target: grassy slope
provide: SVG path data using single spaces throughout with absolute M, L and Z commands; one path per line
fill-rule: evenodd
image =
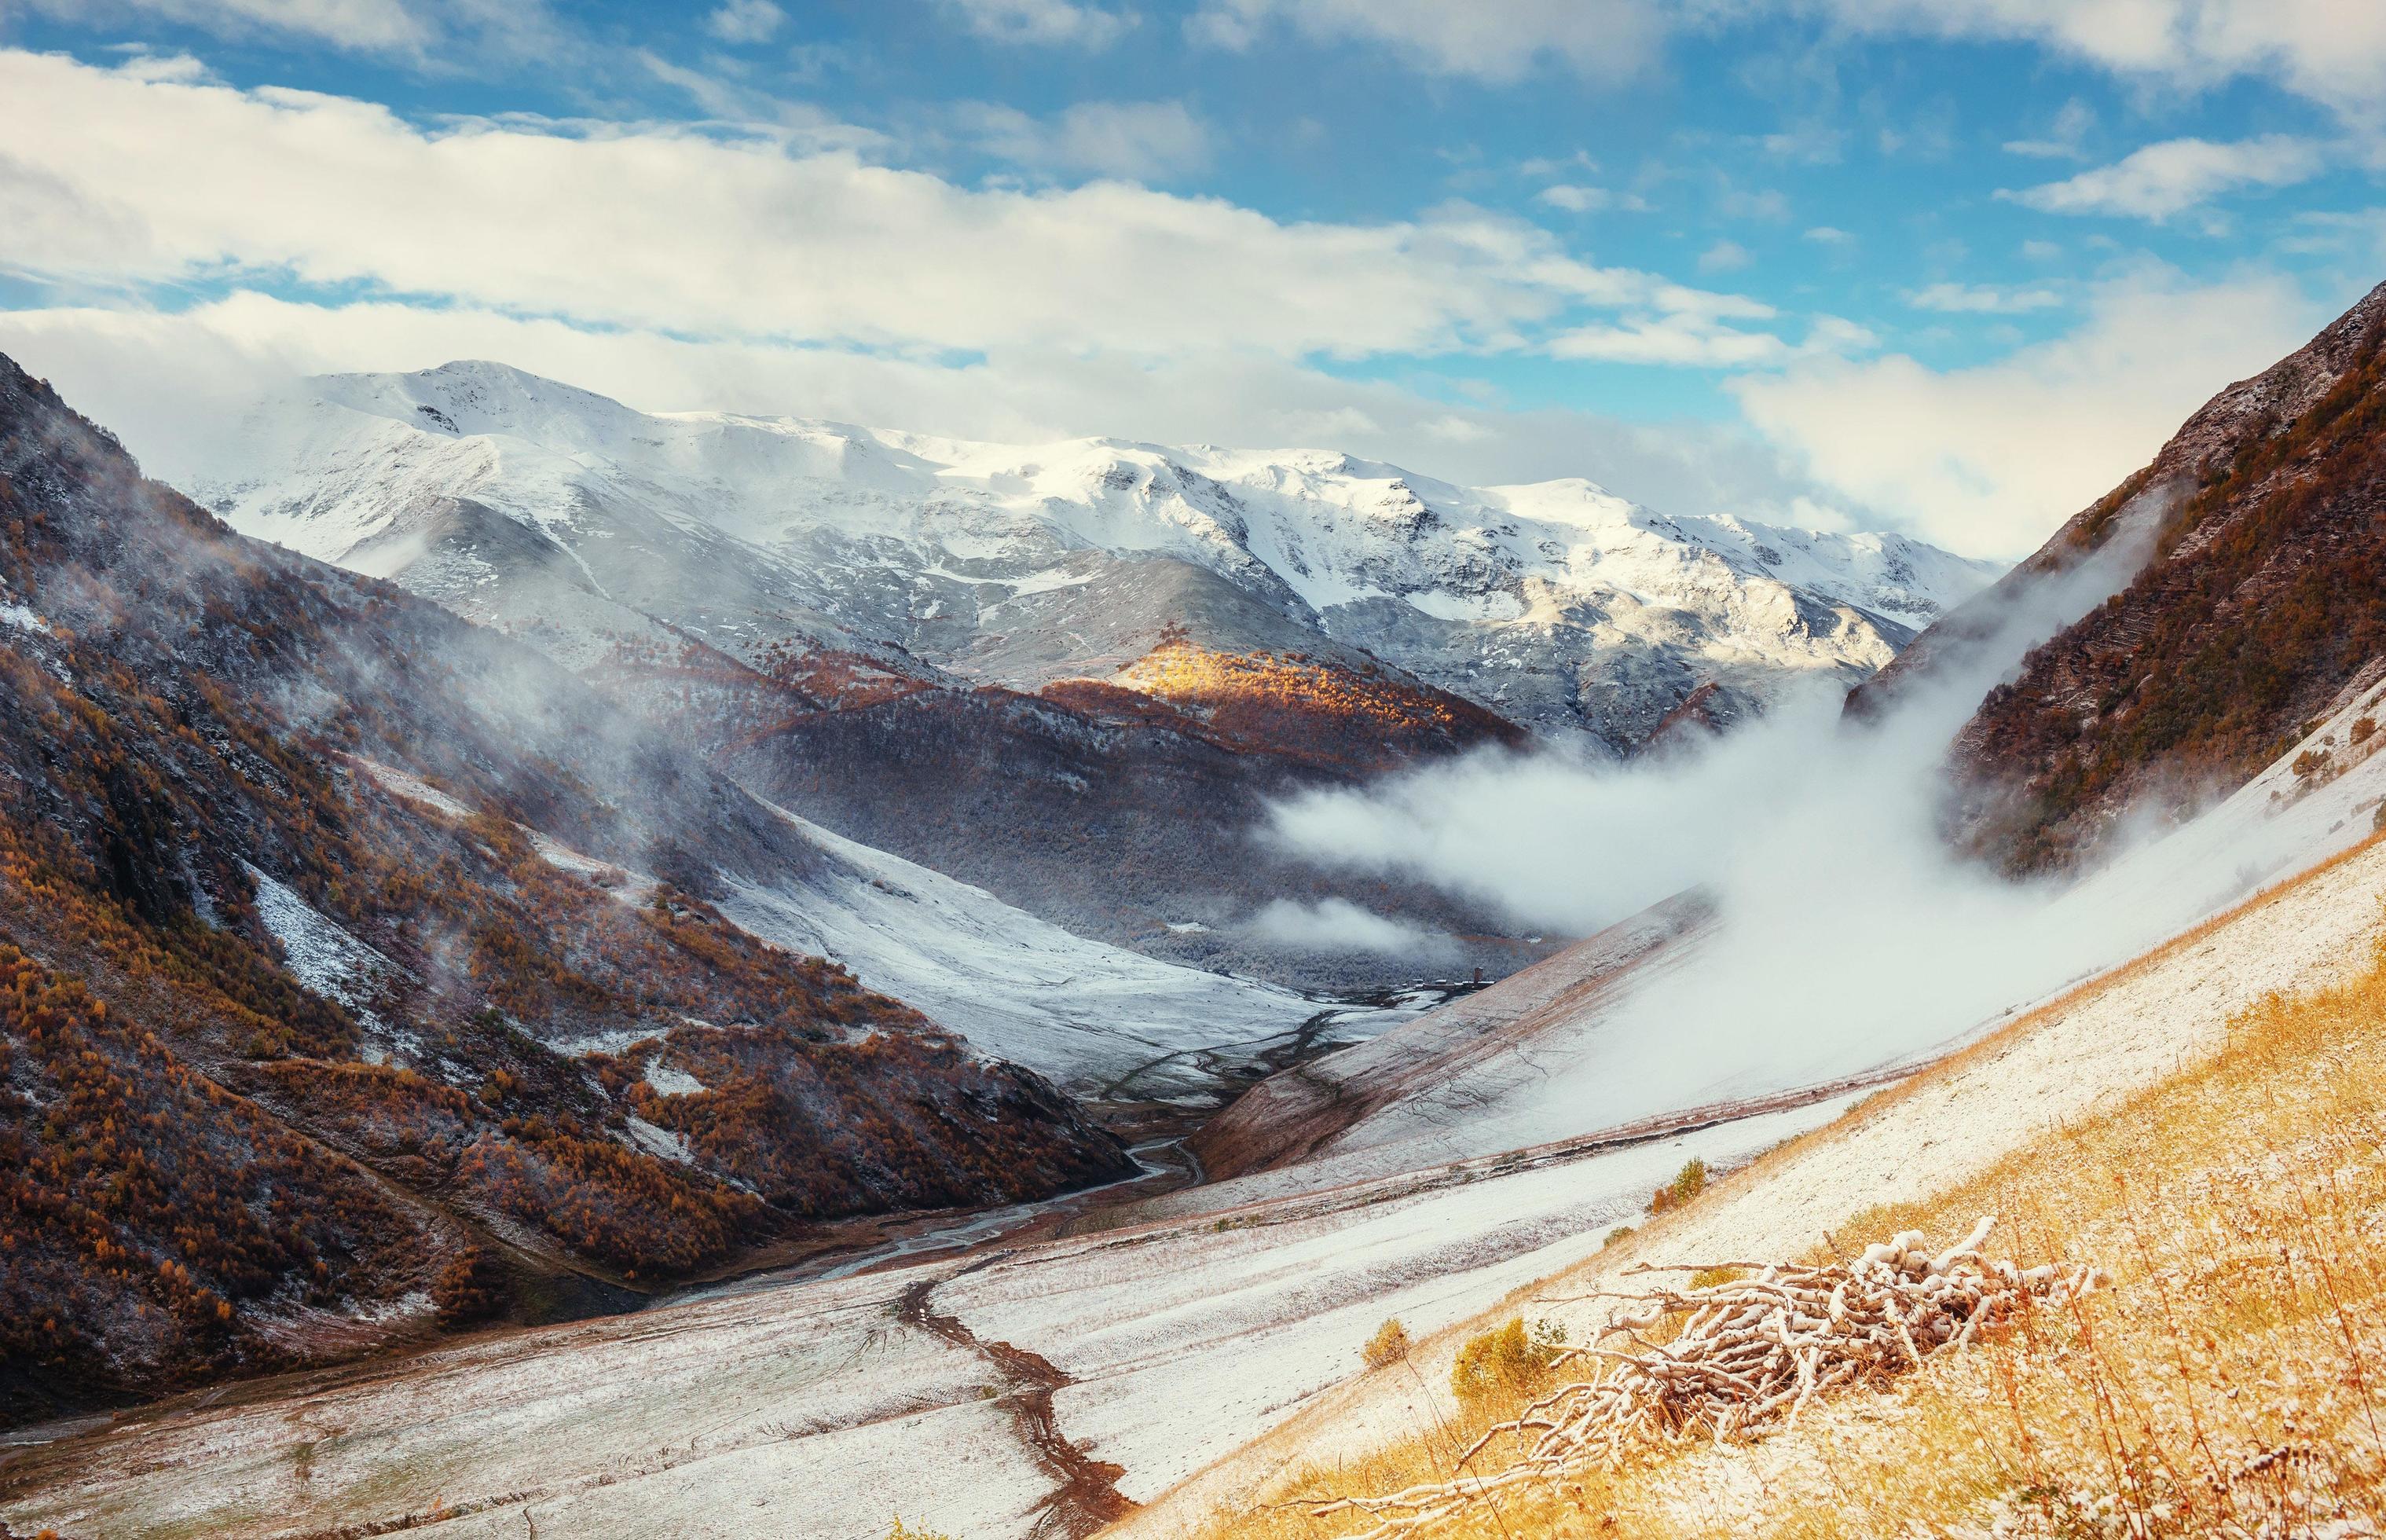
M 2386 953 L 2355 959 L 2349 980 L 2239 1012 L 2213 1051 L 1925 1196 L 1843 1216 L 1833 1232 L 1861 1241 L 1909 1227 L 1953 1236 L 1984 1212 L 2006 1217 L 1995 1245 L 2023 1260 L 2092 1259 L 2116 1281 L 2076 1319 L 2042 1319 L 1996 1345 L 1940 1362 L 1881 1395 L 1851 1395 L 1798 1430 L 1752 1448 L 1672 1455 L 1585 1486 L 1504 1496 L 1451 1534 L 1650 1536 L 1991 1534 L 2087 1535 L 2216 1533 L 2286 1509 L 2380 1521 L 2386 1439 Z M 1453 1452 L 1510 1407 L 1494 1402 L 1363 1457 L 1300 1471 L 1261 1494 L 1275 1502 L 1199 1530 L 1215 1540 L 1354 1535 L 1364 1523 L 1310 1519 L 1302 1497 L 1446 1479 Z M 1701 1214 L 1813 1156 L 1883 1110 L 1877 1103 L 1777 1153 L 1689 1210 L 1645 1228 L 1629 1253 L 1671 1261 Z M 1939 1082 L 1990 1069 L 2066 1007 L 2059 1002 L 1892 1096 L 1926 1100 Z M 2107 991 L 2157 967 L 2192 966 L 2230 921 L 2277 902 L 2275 893 L 2179 940 L 2091 991 Z

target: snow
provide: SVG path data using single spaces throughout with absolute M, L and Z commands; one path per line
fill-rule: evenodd
M 688 1073 L 659 1064 L 649 1064 L 644 1073 L 645 1082 L 664 1095 L 694 1095 L 706 1090 L 701 1081 Z
M 1285 1041 L 1322 1008 L 1319 1003 L 1275 986 L 1171 964 L 1086 940 L 1013 908 L 984 890 L 839 836 L 784 810 L 770 808 L 828 856 L 818 869 L 772 880 L 721 873 L 722 915 L 765 941 L 843 964 L 865 986 L 901 1000 L 988 1054 L 1023 1065 L 1075 1092 L 1160 1099 L 1215 1094 L 1222 1071 Z M 542 858 L 635 904 L 653 890 L 652 877 L 587 856 L 534 829 L 526 831 Z M 358 765 L 386 789 L 457 819 L 473 815 L 471 807 L 390 766 L 359 760 Z M 1344 1011 L 1335 1029 L 1348 1039 L 1406 1018 L 1406 1012 Z M 569 1052 L 619 1051 L 636 1034 L 616 1033 L 557 1045 Z
M 1848 535 L 1769 527 L 1728 517 L 1664 517 L 1577 478 L 1526 486 L 1463 487 L 1328 451 L 1164 447 L 1099 438 L 1025 446 L 971 443 L 814 421 L 700 413 L 653 415 L 497 364 L 459 364 L 419 373 L 324 376 L 265 400 L 192 486 L 241 531 L 396 579 L 474 616 L 550 626 L 557 656 L 578 662 L 604 634 L 659 620 L 753 653 L 792 635 L 846 647 L 898 646 L 936 665 L 1025 688 L 1131 662 L 1165 621 L 1148 585 L 1112 580 L 1133 563 L 1162 558 L 1205 570 L 1284 618 L 1271 645 L 1311 646 L 1344 638 L 1454 692 L 1493 700 L 1477 676 L 1499 666 L 1504 710 L 1544 728 L 1598 728 L 1601 711 L 1562 682 L 1584 667 L 1638 711 L 1674 703 L 1616 660 L 1651 654 L 1764 698 L 1819 670 L 1853 681 L 1880 665 L 1915 629 L 1985 584 L 1994 570 L 1895 535 Z M 586 587 L 557 583 L 546 565 L 498 571 L 472 551 L 433 550 L 435 520 L 458 499 L 534 531 L 571 558 Z M 1091 604 L 1100 623 L 1039 630 L 1038 621 Z
M 1026 1535 L 1051 1481 L 989 1387 L 994 1342 L 1038 1354 L 1073 1380 L 1053 1395 L 1059 1427 L 1094 1458 L 1121 1465 L 1135 1533 L 1160 1535 L 1214 1503 L 1242 1501 L 1288 1462 L 1339 1458 L 1424 1426 L 1459 1333 L 1427 1344 L 1409 1374 L 1358 1377 L 1359 1345 L 1389 1316 L 1424 1339 L 1530 1290 L 1525 1313 L 1558 1315 L 1580 1336 L 1597 1306 L 1551 1300 L 1593 1287 L 1602 1237 L 1690 1155 L 1730 1168 L 1802 1131 L 1841 1120 L 1668 1222 L 1668 1251 L 1685 1255 L 1785 1255 L 1872 1205 L 1918 1197 L 1981 1168 L 2028 1137 L 2123 1097 L 2222 1040 L 2229 1016 L 2270 991 L 2308 986 L 2358 963 L 2385 928 L 2386 845 L 2360 852 L 2053 1004 L 2016 1032 L 1877 1101 L 1855 1092 L 1594 1151 L 1564 1144 L 1374 1172 L 1332 1166 L 1330 1181 L 1218 1183 L 1131 1205 L 1070 1237 L 815 1282 L 745 1284 L 638 1315 L 471 1339 L 413 1360 L 74 1434 L 46 1480 L 19 1487 L 0 1514 L 16 1527 L 108 1531 L 130 1518 L 226 1536 L 297 1534 L 381 1521 L 444 1501 L 458 1514 L 433 1534 L 499 1536 L 539 1522 L 574 1535 L 691 1535 L 801 1527 L 828 1540 L 880 1540 L 898 1502 L 909 1519 L 992 1540 Z M 2186 923 L 2224 900 L 2179 879 L 2247 851 L 2305 863 L 2357 839 L 2386 786 L 2386 754 L 2297 793 L 2273 775 L 2077 890 L 2083 905 L 2162 899 L 2144 924 Z M 1521 1025 L 1560 1034 L 1703 928 L 1679 914 L 1604 941 L 1502 999 L 1488 990 L 1411 1025 L 1412 1041 L 1463 1046 L 1452 1014 L 1472 1008 L 1478 1038 Z M 980 1344 L 974 1349 L 904 1325 L 901 1301 L 920 1288 Z M 2360 694 L 2320 728 L 2342 753 L 2353 720 L 2386 698 Z M 1579 1127 L 1599 1084 L 1596 1053 L 1569 1071 Z M 1496 1097 L 1480 1109 L 1503 1136 L 1544 1125 L 1505 1115 Z M 316 1439 L 312 1478 L 296 1482 L 290 1448 Z M 281 923 L 312 935 L 315 923 L 274 898 Z M 1356 1052 L 1399 1057 L 1397 1033 Z
M 462 820 L 473 816 L 472 810 L 458 801 L 417 777 L 390 766 L 368 760 L 358 759 L 353 762 L 387 791 L 431 807 L 448 817 Z
M 2318 988 L 2363 964 L 2386 933 L 2386 844 L 2358 852 L 2055 1001 L 2016 1031 L 1918 1079 L 1897 1095 L 1866 1104 L 1821 1134 L 1666 1222 L 1667 1256 L 1772 1257 L 1796 1255 L 1872 1206 L 1918 1201 L 1965 1180 L 2044 1132 L 2112 1106 L 2224 1041 L 2230 1017 L 2270 993 Z M 1437 1413 L 1433 1399 L 1408 1383 L 1379 1378 L 1346 1387 L 1131 1520 L 1122 1536 L 1170 1536 L 1220 1504 L 1242 1504 L 1280 1471 L 1359 1457 L 1369 1448 L 1413 1433 Z M 1574 1297 L 1617 1284 L 1594 1260 L 1542 1281 L 1536 1294 Z M 1577 1339 L 1602 1323 L 1604 1305 L 1589 1301 L 1549 1309 Z M 1456 1341 L 1437 1344 L 1417 1362 L 1418 1384 L 1438 1384 L 1447 1375 Z M 2334 833 L 2295 865 L 2336 850 Z M 2352 800 L 2369 801 L 2386 787 L 2374 779 Z
M 306 988 L 345 1006 L 371 1027 L 381 1025 L 370 1007 L 383 989 L 405 977 L 405 971 L 381 953 L 355 938 L 306 903 L 298 893 L 254 866 L 243 864 L 256 889 L 256 903 L 260 920 L 283 949 L 285 969 Z
M 897 1319 L 904 1292 L 927 1281 L 934 1309 L 958 1317 L 980 1343 L 1007 1342 L 1048 1358 L 1077 1380 L 1053 1400 L 1062 1434 L 1128 1468 L 1124 1492 L 1145 1498 L 1290 1416 L 1355 1371 L 1363 1340 L 1395 1313 L 1419 1333 L 1467 1317 L 1520 1284 L 1589 1255 L 1689 1156 L 1738 1161 L 1829 1114 L 1820 1107 L 1579 1160 L 1511 1169 L 1452 1170 L 1261 1210 L 1244 1210 L 856 1277 L 727 1292 L 639 1314 L 467 1339 L 427 1355 L 228 1406 L 195 1407 L 101 1430 L 64 1478 L 0 1505 L 12 1526 L 110 1534 L 132 1521 L 223 1536 L 295 1535 L 446 1506 L 458 1517 L 422 1528 L 433 1536 L 517 1536 L 528 1527 L 597 1539 L 797 1533 L 822 1540 L 883 1540 L 893 1516 L 980 1540 L 1023 1540 L 1052 1477 L 1021 1445 L 990 1361 Z M 297 1480 L 292 1448 L 312 1439 L 311 1476 Z
M 1083 939 L 1011 907 L 981 890 L 853 841 L 778 808 L 774 809 L 834 858 L 825 876 L 777 887 L 725 876 L 719 908 L 733 922 L 767 940 L 840 962 L 867 985 L 895 995 L 988 1054 L 1028 1067 L 1081 1093 L 1158 1097 L 1215 1091 L 1220 1062 L 1249 1059 L 1291 1034 L 1322 1007 L 1314 1001 L 1275 986 L 1166 963 Z
M 19 629 L 45 635 L 51 633 L 51 627 L 44 618 L 22 605 L 12 602 L 0 602 L 0 624 Z

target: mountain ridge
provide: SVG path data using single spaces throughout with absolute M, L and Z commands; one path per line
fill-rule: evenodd
M 2295 352 L 2256 375 L 2226 387 L 2189 418 L 2149 464 L 2070 520 L 2007 578 L 1924 634 L 1903 657 L 1852 695 L 1851 710 L 1864 715 L 1913 683 L 1945 674 L 1984 636 L 2066 575 L 2101 561 L 2114 568 L 2109 597 L 2060 628 L 1992 687 L 1957 733 L 1949 756 L 1956 785 L 1947 819 L 1958 842 L 2015 870 L 2030 871 L 2095 861 L 2133 814 L 2170 823 L 2233 789 L 2297 739 L 2386 652 L 2386 284 L 2380 284 Z

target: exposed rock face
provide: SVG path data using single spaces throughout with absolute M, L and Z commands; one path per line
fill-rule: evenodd
M 1365 891 L 1256 848 L 1249 833 L 1272 797 L 1488 743 L 1562 738 L 1601 753 L 1633 752 L 1693 695 L 1702 721 L 1727 723 L 1808 679 L 1852 684 L 1887 662 L 1915 630 L 1986 580 L 1988 569 L 1895 536 L 1826 536 L 1651 513 L 1583 481 L 1468 489 L 1325 451 L 1257 453 L 1099 441 L 994 447 L 792 419 L 654 415 L 494 364 L 459 363 L 417 374 L 322 377 L 259 408 L 199 494 L 239 528 L 400 584 L 528 639 L 715 750 L 740 777 L 839 830 L 965 878 L 1061 923 L 1169 955 L 1327 981 L 1235 927 L 1273 897 L 1347 896 L 1445 931 L 1496 933 L 1497 921 L 1410 889 Z
M 2125 553 L 2113 595 L 2030 652 L 2016 675 L 1991 689 L 1956 738 L 1952 756 L 1961 787 L 1952 815 L 1960 840 L 2018 871 L 2065 865 L 2092 855 L 2127 811 L 2172 819 L 2240 785 L 2279 753 L 2386 646 L 2386 285 L 2380 286 L 2306 346 L 2257 377 L 2229 386 L 2191 417 L 2146 468 L 2066 524 L 2037 554 L 1987 593 L 1951 614 L 1853 698 L 1859 712 L 1959 665 L 1967 646 L 2085 562 Z
M 1119 1145 L 1039 1076 L 985 1057 L 910 1008 L 729 922 L 722 907 L 763 890 L 796 907 L 850 861 L 526 649 L 390 587 L 242 537 L 136 469 L 112 440 L 0 358 L 0 1421 L 232 1371 L 309 1360 L 502 1306 L 509 1276 L 546 1311 L 717 1265 L 810 1218 L 907 1207 L 1018 1201 L 1133 1169 Z

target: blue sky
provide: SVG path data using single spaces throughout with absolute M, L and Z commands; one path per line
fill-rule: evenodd
M 2386 6 L 2353 0 L 1204 0 L 1174 6 L 1037 0 L 859 0 L 696 6 L 317 0 L 0 0 L 0 85 L 35 122 L 0 154 L 0 346 L 51 374 L 170 473 L 226 398 L 292 370 L 426 367 L 458 352 L 501 358 L 657 409 L 717 408 L 841 417 L 955 434 L 1321 443 L 1472 481 L 1583 474 L 1669 510 L 1907 528 L 1968 551 L 2014 555 L 2150 453 L 2186 410 L 2288 348 L 2386 273 Z

